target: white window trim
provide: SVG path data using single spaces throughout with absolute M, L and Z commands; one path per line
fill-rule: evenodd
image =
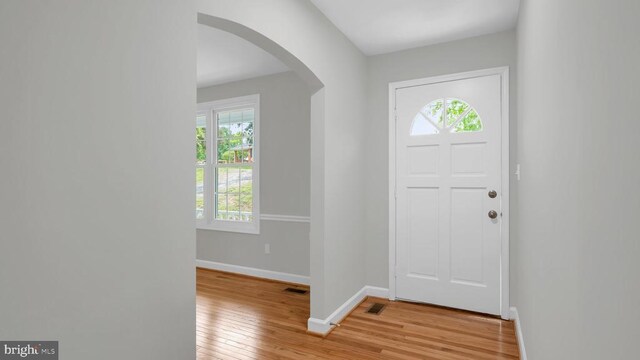
M 260 212 L 259 179 L 260 151 L 259 147 L 260 139 L 260 94 L 245 96 L 197 104 L 197 116 L 206 115 L 207 137 L 206 135 L 207 158 L 204 177 L 204 218 L 196 220 L 196 228 L 201 229 L 256 234 L 260 234 Z M 249 106 L 254 108 L 254 133 L 252 174 L 253 188 L 253 222 L 245 222 L 226 220 L 216 220 L 213 215 L 214 209 L 214 175 L 217 164 L 217 142 L 217 124 L 215 124 L 215 116 L 217 112 L 242 108 Z

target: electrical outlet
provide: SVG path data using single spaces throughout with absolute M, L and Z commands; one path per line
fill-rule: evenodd
M 265 244 L 265 254 L 270 254 L 270 244 L 266 243 L 268 244 Z

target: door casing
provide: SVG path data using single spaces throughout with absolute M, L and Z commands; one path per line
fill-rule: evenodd
M 509 163 L 509 67 L 498 67 L 487 69 L 404 81 L 389 83 L 389 90 L 389 195 L 389 300 L 396 300 L 396 182 L 396 90 L 403 88 L 460 80 L 493 75 L 499 75 L 501 79 L 501 175 L 502 194 L 500 205 L 500 210 L 502 217 L 500 233 L 501 248 L 500 261 L 501 275 L 500 288 L 500 310 L 502 319 L 509 319 L 509 200 L 510 196 L 509 183 L 510 172 Z

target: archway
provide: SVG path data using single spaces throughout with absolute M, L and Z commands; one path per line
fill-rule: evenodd
M 321 89 L 324 85 L 316 75 L 300 60 L 281 46 L 265 36 L 241 24 L 221 18 L 201 13 L 198 13 L 197 22 L 200 24 L 209 26 L 226 31 L 242 38 L 250 42 L 268 52 L 277 58 L 300 76 L 306 82 L 313 93 Z
M 310 246 L 310 285 L 314 290 L 311 294 L 311 314 L 322 311 L 324 290 L 324 284 L 321 263 L 318 259 L 322 256 L 324 216 L 324 119 L 325 97 L 324 84 L 312 70 L 299 59 L 273 40 L 254 30 L 239 23 L 222 18 L 198 12 L 197 23 L 233 34 L 249 42 L 271 54 L 287 66 L 301 78 L 308 85 L 311 95 L 310 117 L 311 123 L 311 150 L 310 163 L 311 173 L 310 196 L 310 232 L 309 236 Z M 316 265 L 314 270 L 314 259 Z

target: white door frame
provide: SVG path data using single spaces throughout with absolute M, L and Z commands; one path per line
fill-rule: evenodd
M 396 90 L 403 88 L 495 75 L 501 75 L 501 119 L 502 123 L 501 140 L 501 172 L 502 192 L 500 210 L 502 214 L 501 231 L 501 277 L 500 300 L 501 318 L 509 319 L 509 177 L 510 173 L 509 164 L 509 67 L 498 67 L 487 69 L 426 78 L 389 83 L 389 300 L 396 300 L 396 169 Z

